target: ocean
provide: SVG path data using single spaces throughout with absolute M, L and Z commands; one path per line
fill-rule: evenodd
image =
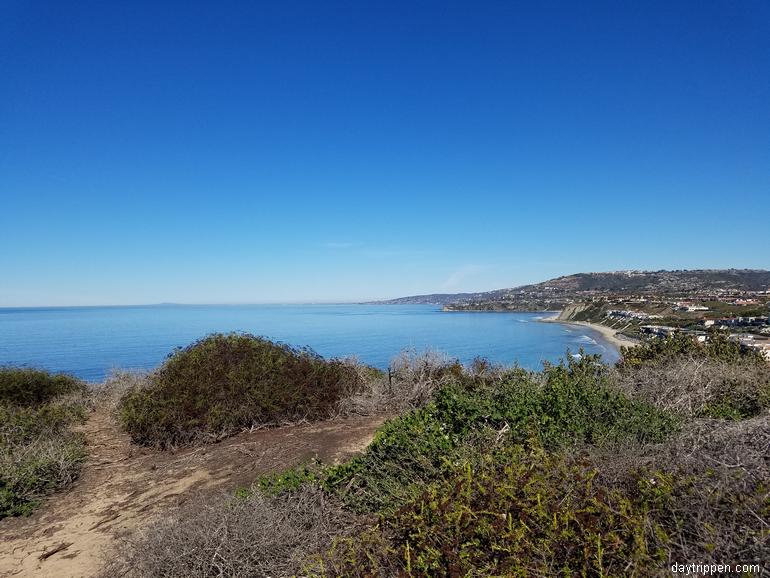
M 96 307 L 0 308 L 0 365 L 30 366 L 69 373 L 88 381 L 100 381 L 115 368 L 144 370 L 156 367 L 177 347 L 183 347 L 212 332 L 244 331 L 299 346 L 309 346 L 325 357 L 356 357 L 364 362 L 383 369 L 404 349 L 441 351 L 466 363 L 479 356 L 507 365 L 516 364 L 531 369 L 539 369 L 544 361 L 558 361 L 569 350 L 574 354 L 582 347 L 588 353 L 599 353 L 609 362 L 617 361 L 618 353 L 599 333 L 584 327 L 538 321 L 549 313 L 445 312 L 440 307 L 425 305 L 293 304 L 289 305 L 177 305 Z

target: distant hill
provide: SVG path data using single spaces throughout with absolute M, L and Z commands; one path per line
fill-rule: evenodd
M 727 269 L 723 270 L 626 271 L 598 273 L 582 273 L 561 277 L 539 284 L 567 291 L 588 291 L 672 293 L 697 290 L 715 291 L 756 291 L 767 290 L 770 285 L 770 271 L 766 270 Z
M 770 289 L 770 271 L 742 269 L 710 270 L 699 270 L 621 271 L 580 273 L 556 278 L 540 283 L 479 293 L 437 294 L 412 296 L 377 302 L 387 304 L 433 304 L 445 306 L 449 309 L 488 309 L 533 310 L 560 309 L 567 303 L 583 298 L 596 296 L 653 295 L 679 296 L 718 295 L 733 292 L 765 291 Z
M 497 292 L 493 291 L 490 292 L 468 293 L 440 294 L 430 294 L 413 296 L 370 302 L 377 304 L 420 304 L 445 305 L 461 301 L 484 299 Z

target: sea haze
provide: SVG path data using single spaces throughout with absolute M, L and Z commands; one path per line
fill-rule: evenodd
M 334 305 L 143 306 L 123 307 L 12 308 L 0 309 L 0 365 L 24 365 L 71 373 L 88 381 L 101 381 L 113 368 L 146 369 L 156 367 L 175 347 L 182 347 L 211 332 L 245 331 L 295 345 L 309 346 L 325 357 L 354 357 L 383 369 L 403 349 L 437 349 L 468 363 L 478 355 L 507 365 L 515 363 L 527 368 L 538 369 L 544 360 L 557 361 L 569 350 L 576 353 L 581 347 L 588 353 L 601 353 L 607 361 L 615 361 L 619 355 L 597 332 L 583 327 L 538 321 L 545 313 L 442 312 L 439 307 L 428 305 Z

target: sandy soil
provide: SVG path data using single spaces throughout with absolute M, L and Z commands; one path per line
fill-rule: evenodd
M 119 537 L 146 520 L 193 499 L 205 499 L 218 493 L 249 485 L 260 474 L 286 468 L 317 457 L 328 463 L 341 460 L 365 448 L 384 417 L 361 417 L 244 433 L 212 445 L 186 449 L 173 453 L 139 448 L 130 444 L 127 436 L 118 430 L 106 411 L 96 411 L 84 427 L 88 442 L 90 457 L 78 481 L 69 490 L 51 497 L 32 517 L 0 520 L 0 576 L 73 578 L 95 576 Z
M 614 329 L 603 325 L 580 321 L 572 321 L 568 324 L 578 325 L 588 327 L 601 333 L 605 340 L 606 340 L 618 349 L 621 347 L 632 347 L 638 344 L 638 341 L 620 334 Z
M 582 321 L 569 321 L 559 319 L 559 314 L 557 311 L 553 316 L 541 319 L 542 322 L 558 323 L 588 327 L 602 334 L 603 338 L 620 351 L 620 347 L 632 347 L 638 344 L 638 341 L 620 334 L 615 329 L 599 324 Z

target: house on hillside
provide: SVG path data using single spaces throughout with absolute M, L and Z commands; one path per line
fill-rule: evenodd
M 667 326 L 651 325 L 644 325 L 639 328 L 641 333 L 646 335 L 658 337 L 668 337 L 679 331 L 679 328 Z

